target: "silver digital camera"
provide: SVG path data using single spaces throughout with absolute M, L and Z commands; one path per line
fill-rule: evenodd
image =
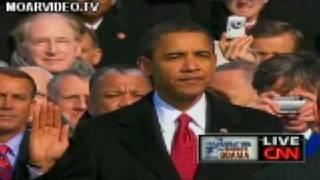
M 245 36 L 246 35 L 245 31 L 246 25 L 246 17 L 240 16 L 229 16 L 228 18 L 226 31 L 226 35 L 228 39 L 232 39 Z
M 306 102 L 306 101 L 303 97 L 299 96 L 285 96 L 277 98 L 276 97 L 275 102 L 279 105 L 280 109 L 280 113 L 283 114 L 297 114 L 299 111 L 303 106 Z

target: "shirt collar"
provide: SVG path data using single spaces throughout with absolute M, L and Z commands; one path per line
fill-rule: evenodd
M 247 21 L 246 26 L 252 26 L 256 25 L 257 21 L 253 21 L 252 22 L 248 22 Z
M 17 135 L 11 139 L 6 143 L 5 144 L 11 149 L 10 153 L 12 154 L 10 155 L 16 156 L 17 156 L 17 155 L 19 152 L 20 144 L 21 144 L 24 133 L 21 133 Z
M 161 126 L 161 127 L 165 127 L 169 122 L 169 124 L 174 124 L 175 120 L 183 113 L 185 113 L 191 117 L 193 121 L 192 122 L 197 126 L 204 130 L 205 129 L 206 117 L 206 98 L 204 93 L 202 96 L 195 105 L 193 105 L 190 109 L 185 112 L 183 112 L 177 109 L 171 105 L 167 103 L 161 98 L 157 92 L 155 92 L 153 96 L 153 101 L 155 105 L 156 112 L 158 116 L 159 122 Z M 165 132 L 165 128 L 161 129 Z
M 303 133 L 301 133 L 305 136 L 303 137 L 308 140 L 310 137 L 312 133 L 312 130 L 310 128 L 307 130 Z
M 97 30 L 101 23 L 102 23 L 103 19 L 103 17 L 101 17 L 101 18 L 96 21 L 96 22 L 92 24 L 87 22 L 85 23 L 84 23 L 87 28 L 91 30 Z

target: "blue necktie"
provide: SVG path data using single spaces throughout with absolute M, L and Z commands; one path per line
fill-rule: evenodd
M 307 157 L 311 157 L 315 155 L 318 152 L 320 152 L 320 133 L 315 133 L 313 132 L 306 144 L 306 153 Z

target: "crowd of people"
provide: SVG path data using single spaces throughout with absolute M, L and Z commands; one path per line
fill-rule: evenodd
M 219 1 L 193 0 L 168 1 L 142 0 L 101 0 L 98 12 L 85 12 L 80 14 L 58 13 L 4 14 L 1 18 L 13 17 L 20 20 L 11 28 L 0 28 L 0 59 L 0 180 L 38 179 L 43 180 L 161 180 L 216 180 L 247 179 L 256 180 L 291 179 L 318 179 L 320 162 L 320 60 L 315 32 L 312 37 L 296 22 L 285 18 L 268 15 L 286 2 L 301 4 L 287 0 L 278 4 L 272 0 L 223 0 Z M 306 162 L 297 164 L 229 163 L 199 163 L 198 136 L 210 133 L 295 133 L 304 135 L 306 143 Z M 226 18 L 230 15 L 244 16 L 247 20 L 245 36 L 231 39 L 226 36 Z M 295 113 L 283 113 L 277 100 L 281 97 L 297 97 L 304 100 L 304 105 Z M 305 7 L 318 7 L 318 3 L 311 0 L 306 2 Z

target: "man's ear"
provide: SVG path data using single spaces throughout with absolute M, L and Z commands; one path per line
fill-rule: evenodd
M 92 65 L 94 66 L 98 65 L 101 61 L 103 53 L 102 54 L 102 49 L 100 48 L 96 48 L 94 54 L 94 58 L 92 60 Z
M 35 99 L 36 98 L 34 98 L 31 103 L 30 108 L 28 120 L 28 123 L 32 124 L 33 117 L 34 113 L 37 103 Z
M 152 74 L 153 64 L 152 60 L 144 56 L 140 56 L 139 58 L 138 56 L 137 63 L 138 66 L 146 76 L 151 77 Z
M 96 105 L 94 102 L 92 102 L 91 96 L 88 101 L 88 111 L 91 116 L 95 116 L 97 114 Z
M 76 56 L 79 57 L 80 57 L 81 53 L 81 48 L 82 50 L 81 43 L 79 40 L 76 45 Z

